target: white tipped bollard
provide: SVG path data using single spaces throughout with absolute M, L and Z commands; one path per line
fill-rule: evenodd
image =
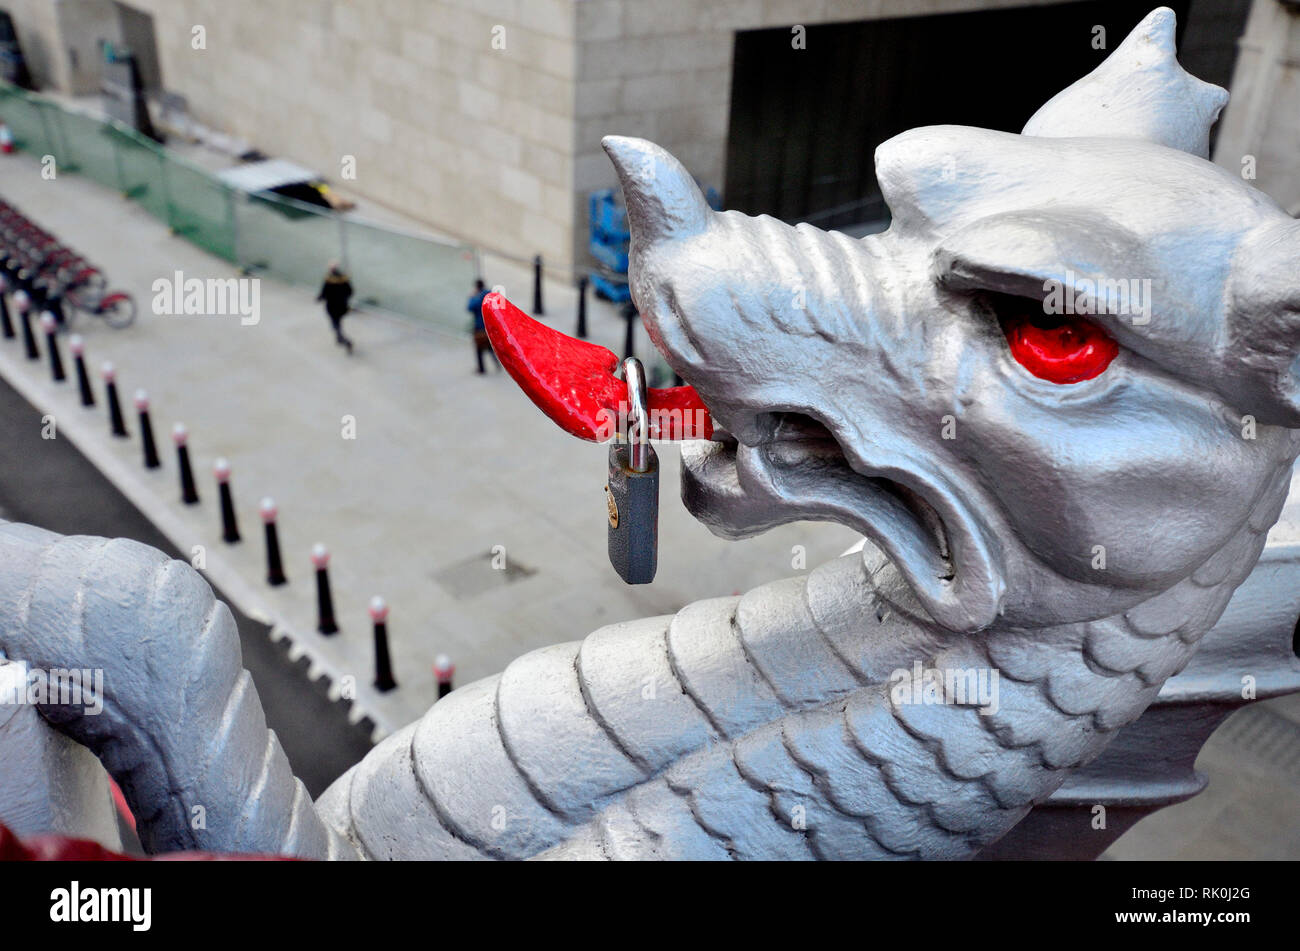
M 161 464 L 154 439 L 150 417 L 149 408 L 150 404 L 147 392 L 143 389 L 138 389 L 134 396 L 134 404 L 137 411 L 141 431 L 144 467 L 150 469 L 159 468 Z
M 46 336 L 46 343 L 51 369 L 52 377 L 55 382 L 61 382 L 65 380 L 66 376 L 57 340 L 58 323 L 53 313 L 46 311 L 41 314 L 40 322 Z
M 30 360 L 39 360 L 40 356 L 30 318 L 31 299 L 26 291 L 20 289 L 13 296 L 15 308 L 20 317 L 22 327 L 26 357 Z
M 373 623 L 374 631 L 375 675 L 374 685 L 377 690 L 384 692 L 394 689 L 397 685 L 392 672 L 386 626 L 388 614 L 388 606 L 382 597 L 376 596 L 371 599 L 368 610 Z
M 102 376 L 105 382 L 106 396 L 108 404 L 111 431 L 114 436 L 124 438 L 128 436 L 118 396 L 116 382 L 116 372 L 113 364 L 106 360 L 102 366 Z
M 192 471 L 187 442 L 188 438 L 188 431 L 182 423 L 178 422 L 173 425 L 172 438 L 176 447 L 181 488 L 182 503 L 189 505 L 196 504 L 200 501 Z
M 230 463 L 223 457 L 216 460 L 214 464 L 214 474 L 219 487 L 222 517 L 223 540 L 229 544 L 237 543 L 241 540 L 237 525 L 230 486 L 231 468 Z
M 318 543 L 312 547 L 311 558 L 316 574 L 318 602 L 318 632 L 327 635 L 334 634 L 339 630 L 335 616 L 328 574 L 329 552 L 323 544 Z
M 84 340 L 80 335 L 72 334 L 69 338 L 69 349 L 73 356 L 77 374 L 81 404 L 88 407 L 96 404 L 84 357 Z
M 260 504 L 260 512 L 264 525 L 268 565 L 267 582 L 273 586 L 283 585 L 287 582 L 282 563 L 278 536 L 277 523 L 278 510 L 272 497 L 264 497 Z
M 441 653 L 435 656 L 433 668 L 438 685 L 438 696 L 440 700 L 452 691 L 455 667 L 448 655 Z

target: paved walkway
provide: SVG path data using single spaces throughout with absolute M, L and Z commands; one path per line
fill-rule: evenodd
M 40 414 L 0 380 L 0 513 L 0 518 L 35 525 L 63 534 L 88 534 L 131 538 L 180 558 L 182 554 L 65 439 L 42 440 Z M 371 721 L 349 724 L 349 704 L 329 700 L 329 681 L 324 677 L 312 682 L 305 674 L 310 661 L 300 656 L 295 663 L 287 657 L 289 640 L 272 641 L 266 625 L 252 620 L 233 607 L 245 665 L 258 691 L 270 727 L 275 731 L 295 773 L 314 797 L 320 795 L 335 779 L 365 755 L 371 747 Z M 230 600 L 218 589 L 217 596 Z
M 56 416 L 60 438 L 70 438 L 183 553 L 204 545 L 207 575 L 247 614 L 267 620 L 336 685 L 356 679 L 355 715 L 369 714 L 382 731 L 391 731 L 421 714 L 436 696 L 431 661 L 441 651 L 456 661 L 458 685 L 494 673 L 520 654 L 618 620 L 672 612 L 692 599 L 728 594 L 792 573 L 792 547 L 805 546 L 809 568 L 843 551 L 856 537 L 848 529 L 822 524 L 789 525 L 747 542 L 723 542 L 690 517 L 676 500 L 680 457 L 672 445 L 663 445 L 659 577 L 652 586 L 625 587 L 606 562 L 603 491 L 606 449 L 570 438 L 544 419 L 505 374 L 474 375 L 472 343 L 395 317 L 368 313 L 349 318 L 346 329 L 358 344 L 350 359 L 335 344 L 312 291 L 261 280 L 261 322 L 243 327 L 237 317 L 168 317 L 151 314 L 152 282 L 181 270 L 188 279 L 237 277 L 231 266 L 174 236 L 136 205 L 74 174 L 42 181 L 36 161 L 18 154 L 0 159 L 0 195 L 107 271 L 111 285 L 134 293 L 142 314 L 134 327 L 120 332 L 83 317 L 80 323 L 101 404 L 92 411 L 79 407 L 75 382 L 54 384 L 45 361 L 27 363 L 18 341 L 0 341 L 0 371 L 31 403 Z M 397 691 L 373 692 L 372 645 L 366 602 L 375 593 L 387 598 Z M 319 540 L 333 552 L 331 576 L 342 633 L 328 638 L 315 633 L 315 593 L 308 553 Z M 289 585 L 268 587 L 257 501 L 268 494 L 277 501 Z M 212 463 L 220 455 L 230 459 L 243 544 L 222 544 Z M 177 420 L 186 424 L 203 504 L 182 506 L 168 431 Z M 98 369 L 104 359 L 116 364 L 132 439 L 109 436 Z M 149 390 L 163 469 L 145 471 L 130 396 L 140 387 Z M 485 277 L 525 307 L 531 301 L 531 277 L 525 268 L 488 258 Z M 598 302 L 589 311 L 593 339 L 621 351 L 624 324 L 613 308 Z M 554 283 L 545 287 L 548 315 L 560 328 L 571 332 L 575 305 L 573 288 Z M 504 551 L 506 571 L 492 568 L 492 550 Z M 355 419 L 355 439 L 343 438 L 347 417 Z M 650 353 L 642 335 L 637 351 Z
M 1193 798 L 1147 817 L 1118 839 L 1102 858 L 1126 860 L 1295 860 L 1300 857 L 1300 693 L 1246 706 L 1233 714 L 1207 741 L 1196 761 L 1196 768 L 1208 777 L 1209 787 Z

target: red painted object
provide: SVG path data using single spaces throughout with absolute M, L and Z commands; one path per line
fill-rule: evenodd
M 135 818 L 128 804 L 122 791 L 114 779 L 109 777 L 110 790 L 116 809 L 120 816 L 129 826 L 132 831 L 138 831 Z
M 565 335 L 533 319 L 496 292 L 483 299 L 483 314 L 487 333 L 501 364 L 535 404 L 564 430 L 583 439 L 597 442 L 612 438 L 616 422 L 620 428 L 627 408 L 627 386 L 614 373 L 621 361 L 607 348 Z M 702 400 L 691 386 L 647 390 L 647 401 L 651 419 L 650 438 L 659 440 L 706 439 L 713 435 L 712 421 Z
M 1083 320 L 1071 320 L 1051 328 L 1038 327 L 1025 317 L 1008 323 L 1005 332 L 1011 352 L 1015 359 L 1033 375 L 1057 384 L 1073 384 L 1097 377 L 1107 368 L 1119 351 L 1117 342 L 1098 326 Z

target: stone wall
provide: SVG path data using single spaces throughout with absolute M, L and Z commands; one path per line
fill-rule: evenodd
M 488 248 L 527 257 L 539 252 L 558 270 L 585 257 L 587 192 L 614 184 L 613 172 L 598 143 L 605 133 L 649 136 L 674 151 L 703 182 L 724 188 L 733 35 L 736 30 L 1021 5 L 1025 0 L 385 0 L 131 0 L 129 6 L 153 15 L 164 87 L 184 97 L 196 119 L 339 180 L 343 155 L 356 156 L 357 179 L 343 183 L 351 190 Z M 6 0 L 24 31 L 47 48 L 60 46 L 59 26 L 48 10 L 52 4 L 105 4 L 108 0 Z M 70 89 L 66 64 L 54 55 L 38 78 L 66 91 Z M 204 26 L 206 49 L 193 49 L 193 27 Z M 504 27 L 505 49 L 493 49 L 493 28 Z
M 296 160 L 338 183 L 345 156 L 355 156 L 356 179 L 341 182 L 347 189 L 404 212 L 440 230 L 502 252 L 530 257 L 539 251 L 558 267 L 572 264 L 574 0 L 131 0 L 130 7 L 152 15 L 164 88 L 185 98 L 196 120 L 246 139 L 264 152 Z M 51 0 L 6 0 L 28 49 L 57 50 L 62 43 Z M 43 56 L 38 81 L 70 92 L 65 57 Z M 203 49 L 195 48 L 195 27 L 204 27 Z
M 1243 161 L 1254 164 L 1254 184 L 1281 204 L 1293 215 L 1300 216 L 1300 3 L 1285 4 L 1276 0 L 1254 0 L 1244 36 L 1239 40 L 1239 54 L 1232 84 L 1232 98 L 1222 119 L 1214 156 L 1215 162 L 1240 175 L 1243 171 Z
M 154 14 L 164 84 L 185 97 L 197 119 L 246 138 L 264 151 L 298 160 L 339 181 L 344 156 L 355 156 L 357 178 L 342 184 L 359 194 L 401 210 L 444 231 L 499 251 L 530 256 L 539 251 L 562 264 L 571 245 L 573 0 L 332 0 L 268 3 L 263 0 L 136 0 L 135 5 Z M 206 50 L 191 49 L 193 26 L 206 26 Z
M 12 16 L 20 45 L 33 80 L 39 88 L 52 87 L 60 89 L 68 89 L 68 61 L 62 42 L 56 0 L 5 0 L 4 7 Z
M 129 6 L 153 15 L 164 87 L 184 97 L 197 120 L 246 139 L 267 153 L 293 159 L 338 182 L 344 156 L 355 156 L 357 175 L 345 188 L 489 249 L 526 257 L 540 252 L 557 272 L 585 259 L 587 193 L 616 182 L 599 140 L 610 133 L 648 136 L 673 151 L 701 181 L 724 190 L 735 31 L 1058 2 L 1040 0 L 276 0 L 131 0 Z M 1291 27 L 1290 65 L 1267 74 L 1262 119 L 1239 101 L 1249 97 L 1255 61 L 1277 46 L 1271 16 L 1255 15 L 1244 39 L 1235 100 L 1228 113 L 1219 152 L 1246 152 L 1240 137 L 1262 134 L 1260 185 L 1283 200 L 1300 201 L 1294 166 L 1300 125 L 1296 120 L 1295 27 Z M 3 0 L 15 17 L 38 79 L 60 88 L 86 91 L 58 51 L 68 42 L 93 47 L 93 11 L 102 11 L 110 0 Z M 194 27 L 205 27 L 205 49 L 192 48 Z M 1289 88 L 1288 108 L 1268 106 Z M 1283 8 L 1277 0 L 1256 0 L 1256 7 Z
M 100 42 L 106 40 L 119 45 L 122 40 L 121 19 L 117 5 L 111 0 L 4 0 L 4 6 L 13 16 L 21 44 L 36 83 L 41 88 L 51 88 L 75 95 L 88 95 L 98 92 L 102 75 L 102 53 Z

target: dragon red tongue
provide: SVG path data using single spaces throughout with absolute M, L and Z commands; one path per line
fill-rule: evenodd
M 620 429 L 627 410 L 627 386 L 614 373 L 620 362 L 616 354 L 605 348 L 561 333 L 531 318 L 500 294 L 492 292 L 483 301 L 483 316 L 488 336 L 501 363 L 527 395 L 552 420 L 568 433 L 590 441 L 603 441 L 613 435 L 616 422 Z M 651 440 L 706 439 L 712 437 L 712 421 L 699 395 L 689 386 L 647 390 Z

